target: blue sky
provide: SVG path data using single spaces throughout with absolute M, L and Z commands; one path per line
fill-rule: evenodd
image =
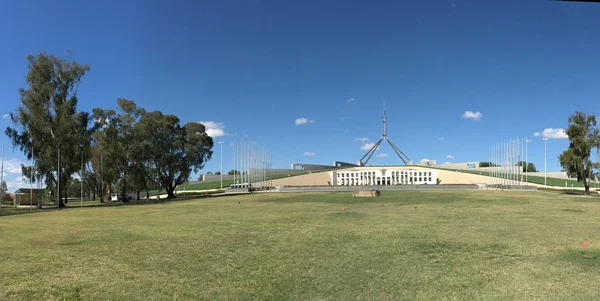
M 43 51 L 66 57 L 69 50 L 72 59 L 92 66 L 79 88 L 80 110 L 90 110 L 95 107 L 114 108 L 118 97 L 132 99 L 145 108 L 178 115 L 184 121 L 212 121 L 217 141 L 224 141 L 224 170 L 231 169 L 231 142 L 246 139 L 272 149 L 275 167 L 289 167 L 292 162 L 330 164 L 335 160 L 356 162 L 364 154 L 362 137 L 375 143 L 381 134 L 382 101 L 388 104 L 389 136 L 414 162 L 424 158 L 445 162 L 487 160 L 488 147 L 510 137 L 530 137 L 529 157 L 539 168 L 543 168 L 543 141 L 533 133 L 549 128 L 566 128 L 569 114 L 577 110 L 598 114 L 600 40 L 596 36 L 600 23 L 600 4 L 541 1 L 453 1 L 174 1 L 6 1 L 0 5 L 0 67 L 0 96 L 2 115 L 14 111 L 19 104 L 17 89 L 23 86 L 27 68 L 25 56 Z M 548 143 L 548 170 L 560 170 L 557 157 L 568 145 L 567 139 L 550 139 Z M 18 150 L 14 150 L 5 136 L 1 134 L 0 143 L 5 143 L 7 166 L 19 165 L 23 158 Z M 389 156 L 371 158 L 371 164 L 400 164 L 386 144 L 378 152 Z M 219 170 L 219 149 L 216 143 L 215 155 L 202 172 Z M 14 168 L 8 168 L 6 179 L 12 185 L 18 185 Z M 482 114 L 479 120 L 463 117 L 466 111 Z M 296 126 L 299 117 L 315 121 Z M 9 119 L 1 118 L 2 129 L 9 125 Z

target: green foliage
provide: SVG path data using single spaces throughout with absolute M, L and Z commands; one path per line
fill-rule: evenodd
M 600 144 L 600 138 L 599 131 L 596 127 L 596 116 L 592 114 L 588 115 L 579 111 L 569 117 L 569 126 L 565 133 L 569 136 L 570 143 L 569 148 L 559 156 L 560 163 L 570 177 L 578 178 L 576 180 L 584 184 L 586 193 L 589 193 L 589 189 L 591 181 L 595 180 L 596 176 L 595 170 L 599 168 L 600 164 L 591 160 L 591 152 L 594 147 L 597 151 Z
M 500 166 L 496 164 L 491 162 L 480 162 L 479 165 L 479 167 L 495 167 Z
M 0 182 L 0 202 L 3 204 L 7 205 L 11 205 L 13 204 L 13 200 L 8 193 L 7 185 L 5 181 L 1 181 L 3 182 Z
M 516 166 L 519 166 L 523 167 L 522 170 L 524 172 L 538 172 L 538 170 L 536 168 L 535 164 L 531 162 L 527 163 L 527 166 L 525 161 L 519 161 Z
M 236 170 L 232 169 L 234 170 L 230 170 L 228 173 L 228 175 L 240 175 L 240 171 Z
M 214 176 L 215 175 L 221 175 L 221 173 L 222 172 L 219 171 L 215 172 Z
M 73 173 L 80 169 L 80 158 L 83 151 L 84 157 L 89 155 L 85 151 L 89 144 L 94 128 L 87 128 L 91 119 L 88 113 L 77 111 L 78 98 L 77 91 L 82 78 L 91 68 L 87 65 L 82 65 L 76 62 L 55 57 L 41 52 L 36 56 L 27 56 L 29 70 L 25 80 L 29 89 L 19 89 L 21 104 L 15 113 L 11 113 L 10 117 L 15 127 L 7 127 L 6 133 L 13 145 L 24 153 L 29 160 L 35 155 L 35 166 L 36 176 L 41 175 L 45 176 L 47 183 L 52 182 L 56 183 L 55 173 L 58 169 L 61 188 L 60 195 L 64 196 L 66 189 L 66 185 Z M 60 151 L 60 165 L 57 159 Z
M 120 97 L 117 101 L 119 112 L 112 110 L 105 110 L 98 108 L 94 109 L 94 117 L 102 129 L 102 135 L 99 135 L 99 142 L 103 149 L 103 155 L 106 155 L 112 165 L 115 169 L 115 176 L 114 181 L 120 181 L 121 193 L 125 201 L 128 188 L 128 175 L 132 164 L 139 164 L 133 168 L 137 174 L 133 175 L 132 180 L 137 182 L 135 186 L 140 186 L 145 187 L 145 181 L 140 179 L 145 177 L 142 160 L 139 155 L 140 153 L 138 142 L 139 138 L 135 130 L 135 127 L 141 117 L 145 112 L 142 108 L 138 108 L 134 101 L 128 100 Z
M 167 192 L 169 198 L 175 197 L 174 191 L 177 186 L 183 184 L 189 177 L 192 172 L 198 172 L 212 156 L 213 139 L 206 134 L 204 125 L 196 122 L 190 122 L 181 127 L 179 118 L 173 115 L 165 115 L 157 111 L 142 114 L 140 121 L 135 125 L 139 135 L 140 153 L 144 160 L 151 163 L 157 181 Z

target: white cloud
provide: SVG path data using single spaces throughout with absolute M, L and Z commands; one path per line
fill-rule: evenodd
M 225 127 L 223 123 L 210 121 L 200 121 L 199 123 L 203 124 L 205 126 L 205 130 L 208 136 L 209 136 L 213 138 L 219 137 L 227 135 L 226 134 L 224 130 Z
M 6 119 L 10 117 L 10 115 L 8 114 L 3 114 L 2 117 L 4 119 Z
M 449 154 L 450 155 L 446 156 L 446 159 L 451 160 L 455 158 L 453 156 Z
M 475 121 L 479 121 L 484 116 L 479 112 L 466 111 L 462 116 L 462 118 L 469 119 L 471 119 Z
M 439 137 L 438 140 L 444 140 L 444 137 Z
M 7 187 L 9 193 L 14 193 L 17 189 L 22 188 L 29 187 L 29 183 L 24 182 L 21 178 L 20 176 L 11 181 L 6 181 Z
M 425 158 L 424 158 L 419 162 L 426 162 L 431 161 L 429 159 Z
M 534 132 L 534 136 L 539 137 L 541 137 L 551 139 L 568 139 L 568 135 L 566 134 L 565 129 L 559 128 L 547 128 L 540 132 Z
M 360 148 L 362 150 L 369 150 L 376 144 L 372 143 L 367 143 L 363 144 Z
M 386 157 L 389 155 L 386 153 L 380 153 L 375 155 L 377 156 L 375 157 L 384 158 L 382 157 Z
M 362 142 L 363 142 L 363 143 L 368 141 L 369 139 L 365 137 L 360 137 L 362 138 L 356 138 L 354 139 Z
M 14 159 L 9 159 L 4 161 L 4 172 L 10 174 L 20 174 L 21 172 L 21 165 L 24 164 L 22 161 L 12 158 Z
M 313 152 L 304 152 L 304 154 L 302 155 L 307 156 L 314 156 L 317 154 Z
M 350 98 L 349 97 L 348 102 L 351 102 L 355 100 L 354 98 Z
M 301 117 L 303 118 L 298 118 L 295 120 L 295 124 L 298 125 L 303 125 L 309 123 L 313 124 L 314 123 L 316 122 L 314 120 L 310 120 L 307 118 Z

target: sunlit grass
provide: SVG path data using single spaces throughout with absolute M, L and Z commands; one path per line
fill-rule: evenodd
M 327 300 L 488 300 L 563 300 L 598 299 L 600 276 L 600 198 L 544 192 L 474 191 L 384 191 L 380 198 L 352 198 L 351 192 L 258 194 L 112 206 L 93 206 L 0 217 L 0 300 Z M 584 249 L 580 243 L 585 239 L 588 246 Z

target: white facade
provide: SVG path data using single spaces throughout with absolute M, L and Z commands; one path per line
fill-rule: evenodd
M 369 185 L 414 185 L 437 184 L 437 176 L 435 170 L 394 169 L 389 169 L 383 168 L 377 169 L 364 169 L 337 171 L 333 171 L 332 178 L 334 185 L 354 186 Z

